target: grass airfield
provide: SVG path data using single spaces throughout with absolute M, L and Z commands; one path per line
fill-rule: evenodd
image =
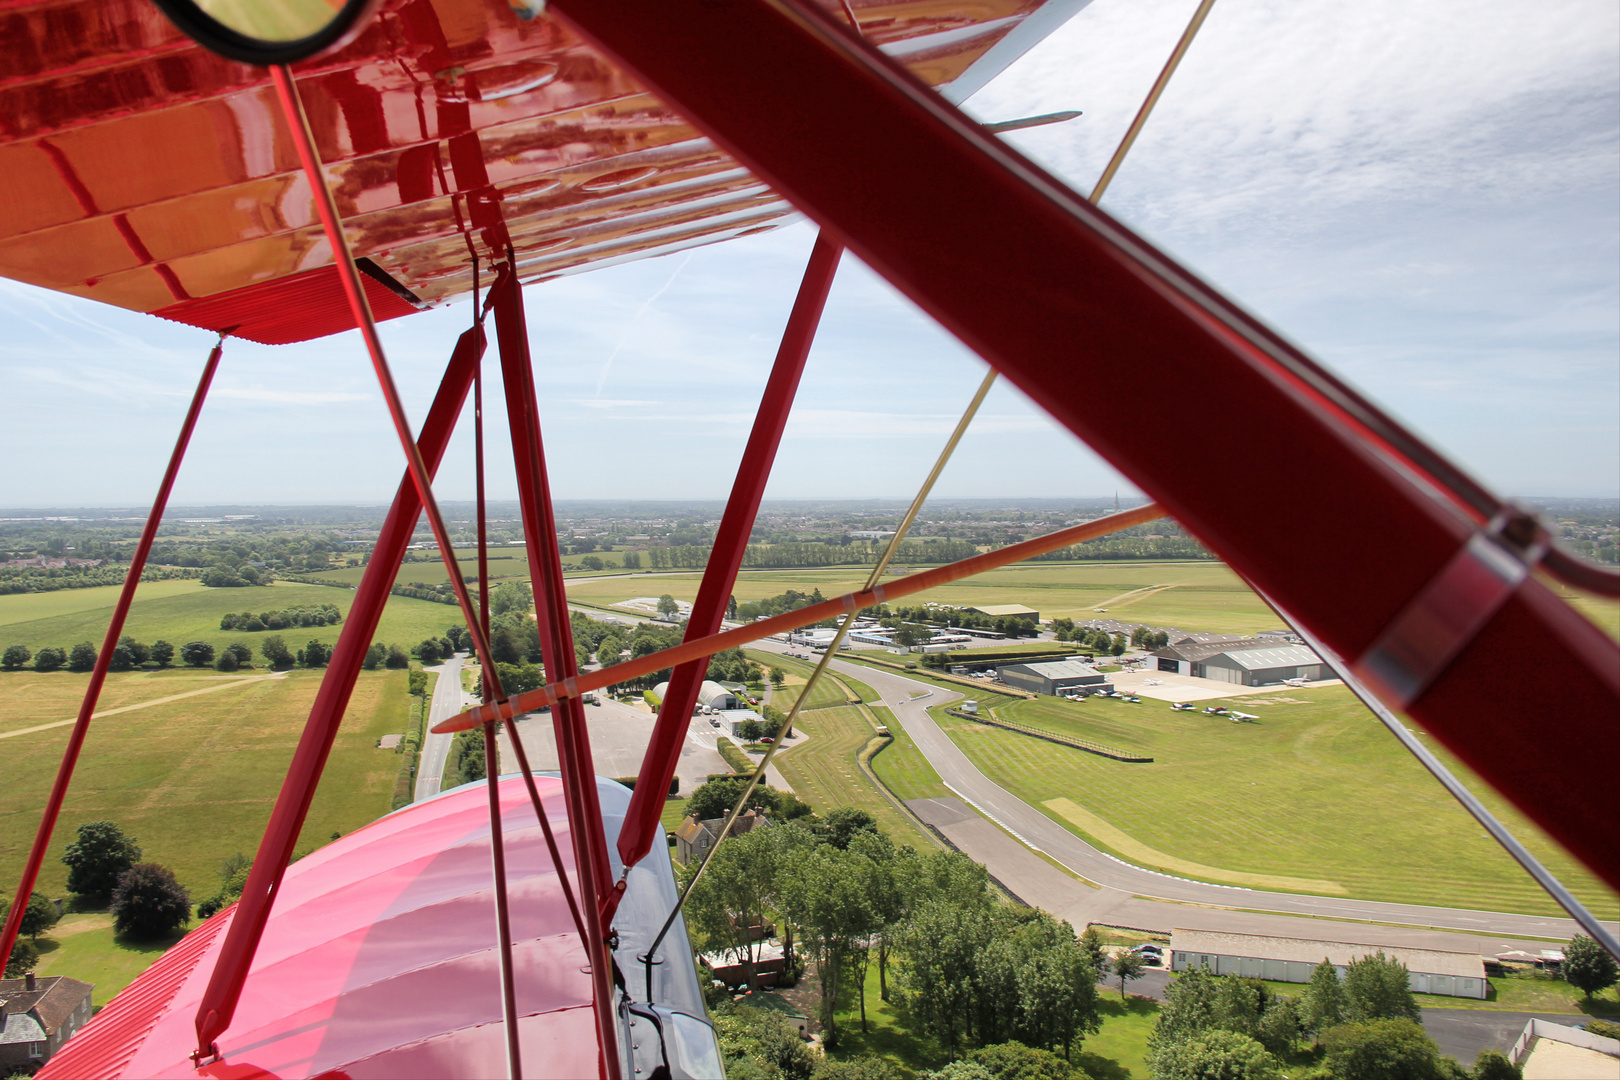
M 1263 692 L 1222 702 L 1258 714 L 1260 721 L 1240 724 L 1148 700 L 1135 704 L 1113 699 L 1017 701 L 987 692 L 974 696 L 1008 720 L 1154 757 L 1152 764 L 1125 763 L 948 715 L 942 707 L 929 712 L 986 775 L 1090 842 L 1129 861 L 1173 875 L 1253 888 L 1509 912 L 1557 914 L 1559 909 L 1344 687 Z M 1620 898 L 1430 739 L 1424 740 L 1566 884 L 1604 919 L 1620 916 Z

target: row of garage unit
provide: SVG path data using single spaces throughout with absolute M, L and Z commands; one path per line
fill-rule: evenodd
M 1405 948 L 1377 948 L 1364 944 L 1178 929 L 1173 931 L 1170 948 L 1172 971 L 1200 968 L 1216 974 L 1294 983 L 1308 983 L 1316 967 L 1324 960 L 1332 963 L 1342 978 L 1350 963 L 1377 952 L 1404 963 L 1408 970 L 1408 987 L 1413 992 L 1484 1000 L 1488 991 L 1483 958 L 1476 954 Z

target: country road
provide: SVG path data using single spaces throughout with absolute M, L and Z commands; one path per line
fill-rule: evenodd
M 953 800 L 913 800 L 911 808 L 1022 897 L 1080 926 L 1096 922 L 1156 929 L 1183 927 L 1291 936 L 1334 937 L 1338 940 L 1495 953 L 1515 947 L 1498 938 L 1457 939 L 1457 932 L 1567 941 L 1578 929 L 1571 919 L 1273 892 L 1192 881 L 1133 866 L 1099 850 L 984 775 L 928 715 L 927 708 L 957 700 L 963 695 L 891 672 L 835 659 L 831 668 L 861 680 L 876 690 L 951 791 L 977 814 Z M 1029 852 L 1007 844 L 1001 828 L 1099 887 L 1093 888 L 1075 880 Z M 1300 916 L 1342 920 L 1338 926 L 1304 929 Z M 749 647 L 764 651 L 788 651 L 780 642 L 758 641 Z
M 439 793 L 447 757 L 454 736 L 450 734 L 435 734 L 430 731 L 432 726 L 461 712 L 464 708 L 478 702 L 474 696 L 463 691 L 461 685 L 461 672 L 465 655 L 458 654 L 438 667 L 427 668 L 439 675 L 430 707 L 429 717 L 420 754 L 413 801 L 421 801 Z

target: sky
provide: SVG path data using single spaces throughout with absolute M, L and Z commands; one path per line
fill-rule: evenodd
M 1220 0 L 1101 205 L 1334 369 L 1503 495 L 1620 496 L 1620 6 L 1611 1 L 1367 0 Z M 814 236 L 803 222 L 771 233 L 532 286 L 525 295 L 553 492 L 558 499 L 725 497 Z M 212 334 L 0 279 L 0 507 L 144 506 L 151 499 Z M 906 498 L 917 488 L 985 370 L 983 363 L 848 255 L 828 303 L 766 498 Z M 391 498 L 403 463 L 357 333 L 288 347 L 230 343 L 171 505 L 377 503 Z M 1082 118 L 1005 138 L 1082 194 L 1089 191 L 1196 5 L 1194 0 L 1096 0 L 964 106 L 985 122 L 1078 108 Z M 1134 491 L 1114 470 L 1010 387 L 998 384 L 935 490 L 943 497 L 1094 497 Z M 464 302 L 382 325 L 381 334 L 414 422 L 419 423 L 470 305 Z M 471 416 L 464 420 L 435 486 L 444 500 L 472 496 Z M 491 498 L 515 498 L 501 406 L 489 407 Z M 1215 420 L 1211 440 L 1281 452 L 1260 430 L 1223 430 Z

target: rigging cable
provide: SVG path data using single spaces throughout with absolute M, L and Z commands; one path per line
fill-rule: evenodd
M 171 492 L 201 410 L 218 367 L 226 338 L 236 327 L 219 331 L 217 342 L 210 351 L 136 548 L 131 556 L 129 567 L 88 683 L 21 878 L 0 938 L 0 971 L 8 964 L 35 885 L 116 649 Z
M 793 724 L 803 704 L 842 645 L 858 612 L 850 609 L 792 706 L 776 738 L 769 744 L 757 770 L 724 821 L 719 834 L 680 893 L 675 904 L 645 957 L 650 998 L 652 958 L 696 883 L 700 879 L 752 793 L 781 742 L 792 735 Z M 1204 22 L 1215 0 L 1202 0 L 1087 199 L 1095 206 L 1105 193 Z M 870 592 L 876 586 L 999 375 L 993 367 L 985 376 L 897 528 L 868 577 L 863 592 Z M 860 27 L 846 0 L 842 8 L 859 36 Z

